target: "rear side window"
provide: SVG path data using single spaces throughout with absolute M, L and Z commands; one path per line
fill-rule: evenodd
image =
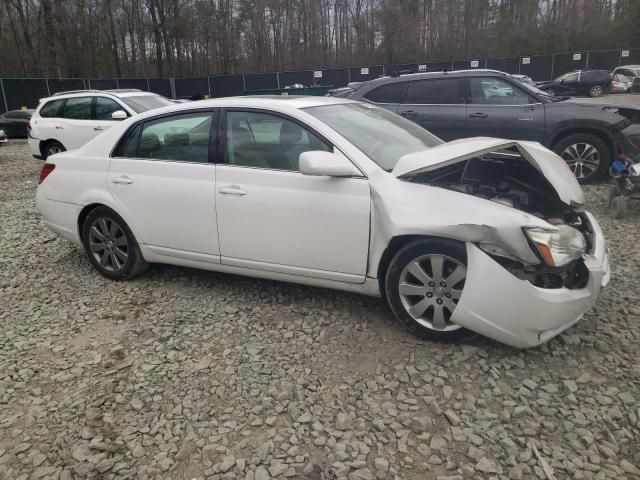
M 407 87 L 407 82 L 398 82 L 381 86 L 368 93 L 364 96 L 366 99 L 376 103 L 401 103 Z
M 208 163 L 208 150 L 212 117 L 212 111 L 175 115 L 148 121 L 135 127 L 128 132 L 114 153 L 113 157 L 142 158 L 147 159 L 203 163 Z
M 406 96 L 403 103 L 410 104 L 464 104 L 465 102 L 460 80 L 456 78 L 450 78 L 448 79 L 439 79 L 423 80 L 410 83 Z
M 69 119 L 78 119 L 82 120 L 91 119 L 91 109 L 92 97 L 77 97 L 73 98 L 68 98 L 64 107 L 63 117 Z
M 140 132 L 142 128 L 142 124 L 138 124 L 127 132 L 114 152 L 113 157 L 122 158 L 136 158 L 138 155 L 138 143 L 140 135 Z
M 60 116 L 60 111 L 63 104 L 65 100 L 59 99 L 60 100 L 55 100 L 47 102 L 42 106 L 40 110 L 39 115 L 44 118 L 51 118 Z

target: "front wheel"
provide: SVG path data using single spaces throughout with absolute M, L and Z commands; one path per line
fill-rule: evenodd
M 584 133 L 578 133 L 566 137 L 560 140 L 553 148 L 554 152 L 564 159 L 580 183 L 584 184 L 589 183 L 597 178 L 602 176 L 607 170 L 610 164 L 610 152 L 605 142 L 595 135 Z
M 463 244 L 444 240 L 421 240 L 412 243 L 401 249 L 393 258 L 387 270 L 385 284 L 387 300 L 395 316 L 400 323 L 419 335 L 437 340 L 451 340 L 459 337 L 464 333 L 464 329 L 452 321 L 455 310 L 463 292 L 467 273 L 465 248 Z
M 120 216 L 109 208 L 102 206 L 94 209 L 87 216 L 82 225 L 82 239 L 87 255 L 94 266 L 101 274 L 113 280 L 125 280 L 133 278 L 142 273 L 149 267 L 143 257 L 137 242 L 128 226 Z

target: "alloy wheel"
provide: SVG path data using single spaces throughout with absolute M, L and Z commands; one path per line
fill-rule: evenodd
M 403 306 L 410 316 L 424 327 L 438 331 L 453 331 L 461 328 L 460 326 L 450 322 L 463 290 L 466 277 L 466 266 L 456 259 L 443 254 L 428 254 L 416 258 L 405 266 L 399 278 L 399 295 Z
M 603 93 L 603 88 L 600 86 L 595 86 L 591 88 L 591 96 L 594 97 L 598 97 L 602 95 Z
M 600 165 L 601 160 L 599 151 L 592 145 L 588 143 L 577 143 L 567 147 L 562 153 L 562 157 L 567 163 L 577 178 L 582 179 L 595 173 Z
M 103 217 L 99 217 L 93 221 L 89 229 L 89 246 L 91 253 L 97 262 L 105 269 L 111 272 L 117 272 L 123 269 L 127 262 L 129 256 L 128 243 L 125 233 L 121 226 L 111 218 Z
M 63 149 L 58 145 L 51 145 L 48 149 L 48 156 L 63 152 Z

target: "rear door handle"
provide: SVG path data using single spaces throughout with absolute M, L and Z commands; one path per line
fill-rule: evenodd
M 55 129 L 60 129 L 58 130 L 63 129 L 64 129 L 64 127 L 59 125 L 57 125 L 56 124 Z
M 469 114 L 469 118 L 487 118 L 488 116 L 489 115 L 479 112 L 475 113 Z
M 124 185 L 133 183 L 133 180 L 130 178 L 126 176 L 119 176 L 121 177 L 116 177 L 112 178 L 112 182 L 116 184 L 124 184 Z
M 410 110 L 399 113 L 402 116 L 416 116 L 418 113 L 414 111 Z
M 94 127 L 93 130 L 96 131 L 102 131 L 106 129 L 103 127 Z
M 227 195 L 245 196 L 248 193 L 240 187 L 236 185 L 232 185 L 227 187 L 223 187 L 219 189 L 219 193 Z

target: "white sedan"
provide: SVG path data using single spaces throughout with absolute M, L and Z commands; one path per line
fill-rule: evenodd
M 52 155 L 42 169 L 36 204 L 48 228 L 84 248 L 97 271 L 114 280 L 129 279 L 143 272 L 150 263 L 164 263 L 351 291 L 385 298 L 399 321 L 417 333 L 437 339 L 451 339 L 465 328 L 516 347 L 530 347 L 546 341 L 574 324 L 592 307 L 609 278 L 606 243 L 596 219 L 584 209 L 583 193 L 563 160 L 537 143 L 476 137 L 445 143 L 404 118 L 371 105 L 329 97 L 247 97 L 200 101 L 150 111 L 121 122 L 78 150 Z

